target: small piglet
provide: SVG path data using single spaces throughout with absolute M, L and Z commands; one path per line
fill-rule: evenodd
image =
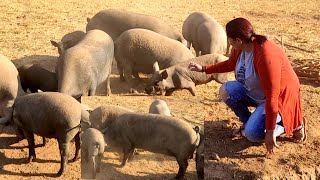
M 107 144 L 114 147 L 122 148 L 123 152 L 123 160 L 121 166 L 124 166 L 129 158 L 132 157 L 135 148 L 146 150 L 151 152 L 158 153 L 175 157 L 179 165 L 179 170 L 176 179 L 183 179 L 188 165 L 188 159 L 191 159 L 195 150 L 198 145 L 200 140 L 199 131 L 199 127 L 193 128 L 188 123 L 183 120 L 168 116 L 164 116 L 152 114 L 140 113 L 126 113 L 107 123 L 106 129 L 102 130 Z
M 85 165 L 83 166 L 88 167 L 83 171 L 81 171 L 81 176 L 83 179 L 86 171 L 90 171 L 90 178 L 96 179 L 96 173 L 100 173 L 101 161 L 103 157 L 103 156 L 105 145 L 104 138 L 102 134 L 99 130 L 92 128 L 87 128 L 81 136 L 82 141 L 81 148 L 81 160 Z
M 154 114 L 164 115 L 168 116 L 172 116 L 170 112 L 170 110 L 167 104 L 164 100 L 159 99 L 155 99 L 157 100 L 154 100 L 151 104 L 149 108 L 149 113 Z

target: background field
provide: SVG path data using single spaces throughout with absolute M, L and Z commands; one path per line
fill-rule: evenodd
M 220 0 L 216 1 L 208 0 L 197 1 L 175 0 L 150 1 L 144 0 L 100 0 L 82 1 L 70 0 L 60 1 L 38 0 L 1 0 L 0 5 L 0 53 L 8 57 L 18 66 L 28 63 L 37 62 L 49 69 L 53 70 L 58 51 L 50 43 L 50 39 L 59 40 L 64 34 L 77 30 L 85 30 L 87 16 L 91 17 L 100 10 L 110 8 L 127 10 L 159 17 L 181 32 L 182 22 L 193 11 L 204 11 L 211 15 L 224 26 L 230 20 L 236 17 L 244 17 L 250 20 L 258 33 L 266 35 L 273 40 L 283 38 L 285 51 L 301 75 L 312 75 L 312 78 L 301 77 L 301 92 L 304 115 L 309 121 L 308 128 L 309 138 L 306 144 L 294 144 L 287 138 L 279 138 L 280 147 L 275 155 L 270 159 L 265 158 L 265 147 L 261 144 L 253 144 L 243 139 L 232 140 L 230 137 L 232 130 L 240 125 L 235 116 L 217 97 L 218 83 L 212 82 L 205 85 L 197 86 L 197 96 L 193 97 L 186 91 L 174 93 L 172 97 L 132 96 L 128 94 L 128 87 L 119 81 L 116 69 L 114 68 L 111 84 L 113 95 L 109 97 L 85 97 L 84 102 L 94 109 L 102 104 L 116 104 L 142 112 L 146 112 L 153 99 L 158 98 L 166 100 L 174 115 L 195 124 L 204 125 L 206 138 L 205 149 L 206 157 L 206 179 L 315 179 L 320 178 L 320 130 L 319 119 L 320 111 L 319 65 L 320 47 L 320 0 L 272 0 L 268 1 L 234 0 Z M 0 126 L 0 179 L 46 179 L 51 177 L 58 171 L 60 158 L 56 140 L 51 139 L 45 147 L 40 147 L 36 149 L 38 160 L 29 164 L 25 164 L 28 153 L 26 139 L 18 142 L 11 127 Z M 102 173 L 97 178 L 102 179 L 106 176 L 110 179 L 171 179 L 177 171 L 178 167 L 174 159 L 163 156 L 145 152 L 135 158 L 123 168 L 117 168 L 121 156 L 107 151 L 104 156 Z M 68 165 L 67 172 L 60 179 L 79 179 L 80 169 L 80 161 Z M 195 179 L 195 163 L 191 160 L 187 172 L 186 179 Z M 213 160 L 214 152 L 220 156 L 220 161 Z M 42 138 L 36 138 L 38 145 Z M 72 144 L 72 156 L 74 151 L 74 144 Z M 234 74 L 230 73 L 230 79 Z

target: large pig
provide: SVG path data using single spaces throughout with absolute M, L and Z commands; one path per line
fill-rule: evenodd
M 196 95 L 196 91 L 195 86 L 200 84 L 204 84 L 210 82 L 211 80 L 215 80 L 220 83 L 223 83 L 227 81 L 227 73 L 213 74 L 208 74 L 192 71 L 188 69 L 188 65 L 192 62 L 196 62 L 202 65 L 209 64 L 213 64 L 227 60 L 228 58 L 223 55 L 219 54 L 207 54 L 209 55 L 200 56 L 196 58 L 183 62 L 162 70 L 157 70 L 160 68 L 156 68 L 155 72 L 148 83 L 145 89 L 146 93 L 149 94 L 160 92 L 165 94 L 166 96 L 170 96 L 173 92 L 179 89 L 187 89 L 194 96 Z
M 0 54 L 0 68 L 1 66 L 0 75 L 0 124 L 4 124 L 8 122 L 11 118 L 12 110 L 12 106 L 18 94 L 19 80 L 18 72 L 17 69 L 13 63 L 6 57 Z
M 125 80 L 129 83 L 131 87 L 135 86 L 133 76 L 138 77 L 137 73 L 152 74 L 153 72 L 153 66 L 156 61 L 160 68 L 166 68 L 178 63 L 195 57 L 190 51 L 190 50 L 178 42 L 154 32 L 149 30 L 143 29 L 132 29 L 123 33 L 115 42 L 115 61 L 116 59 L 120 77 L 120 79 Z
M 208 14 L 204 12 L 192 12 L 186 19 L 183 24 L 182 31 L 183 36 L 188 42 L 188 49 L 192 45 L 196 53 L 196 56 L 199 56 L 201 51 L 201 55 L 218 53 L 223 54 L 228 53 L 229 49 L 229 45 L 227 41 L 227 37 L 226 33 L 221 25 L 212 17 Z
M 75 155 L 72 161 L 76 161 L 78 157 L 80 148 L 80 120 L 84 117 L 88 117 L 87 113 L 82 107 L 80 103 L 70 96 L 68 95 L 56 92 L 45 92 L 41 93 L 35 93 L 19 97 L 14 104 L 13 117 L 13 121 L 24 134 L 28 142 L 29 152 L 29 156 L 28 160 L 31 162 L 36 158 L 35 149 L 34 134 L 45 137 L 54 138 L 58 141 L 61 158 L 61 164 L 60 169 L 57 175 L 60 176 L 65 170 L 68 159 L 69 149 L 69 142 L 75 138 L 75 144 L 76 150 Z
M 172 39 L 179 41 L 186 46 L 187 42 L 183 37 L 181 33 L 176 30 L 163 21 L 158 18 L 152 16 L 135 13 L 127 11 L 119 10 L 110 9 L 106 10 L 99 11 L 92 19 L 87 19 L 88 23 L 86 27 L 87 31 L 94 29 L 99 29 L 104 31 L 110 35 L 114 41 L 124 32 L 130 29 L 141 28 L 150 30 Z
M 172 116 L 170 112 L 170 110 L 167 104 L 164 100 L 159 99 L 155 99 L 157 100 L 154 100 L 151 104 L 149 108 L 149 113 L 154 114 L 164 115 L 168 116 Z
M 195 150 L 199 143 L 200 139 L 198 126 L 194 129 L 188 123 L 183 120 L 171 117 L 152 114 L 140 113 L 127 113 L 120 116 L 120 117 L 109 122 L 103 131 L 106 143 L 110 146 L 119 147 L 123 149 L 123 160 L 121 166 L 124 166 L 129 158 L 132 157 L 135 148 L 146 150 L 151 152 L 158 153 L 175 157 L 179 165 L 179 171 L 176 177 L 178 179 L 183 179 L 188 165 L 188 159 L 191 159 Z
M 83 179 L 85 175 L 88 170 L 91 177 L 89 177 L 95 179 L 96 177 L 96 173 L 100 172 L 101 163 L 103 156 L 105 145 L 105 143 L 103 135 L 99 130 L 92 128 L 87 128 L 81 136 L 82 141 L 81 148 L 81 161 L 85 168 L 81 167 L 82 168 L 81 172 L 81 176 Z
M 32 93 L 38 92 L 38 90 L 45 91 L 53 91 L 51 92 L 57 91 L 58 84 L 57 82 L 56 73 L 50 71 L 42 67 L 38 64 L 29 64 L 18 67 L 18 70 L 21 82 L 22 89 L 23 89 L 26 93 L 28 88 Z
M 84 38 L 76 45 L 71 48 L 67 49 L 58 59 L 56 70 L 58 81 L 58 91 L 72 96 L 74 97 L 78 97 L 82 95 L 87 95 L 92 96 L 96 94 L 96 90 L 103 88 L 106 92 L 107 96 L 111 94 L 110 83 L 110 79 L 112 64 L 114 57 L 114 45 L 112 40 L 110 36 L 104 32 L 100 30 L 92 30 L 87 32 Z

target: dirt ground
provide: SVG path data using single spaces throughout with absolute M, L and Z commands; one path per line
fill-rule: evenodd
M 60 1 L 38 0 L 1 0 L 0 5 L 0 13 L 1 17 L 0 26 L 0 53 L 11 59 L 16 66 L 36 62 L 53 71 L 58 52 L 50 43 L 51 39 L 59 40 L 63 35 L 76 30 L 85 30 L 87 16 L 91 17 L 100 10 L 109 8 L 120 9 L 156 16 L 167 22 L 180 32 L 184 19 L 193 11 L 204 11 L 211 15 L 224 26 L 230 20 L 236 17 L 244 17 L 250 20 L 258 33 L 265 35 L 276 42 L 282 38 L 286 52 L 300 76 L 309 76 L 301 78 L 301 95 L 304 115 L 308 120 L 308 141 L 304 144 L 295 144 L 285 137 L 277 138 L 280 146 L 275 155 L 270 158 L 265 157 L 266 151 L 264 145 L 251 143 L 244 139 L 231 139 L 232 130 L 241 126 L 236 117 L 217 97 L 217 92 L 220 85 L 214 81 L 197 87 L 197 96 L 193 97 L 186 91 L 175 92 L 171 97 L 160 96 L 130 95 L 126 84 L 120 82 L 115 67 L 111 81 L 111 87 L 113 95 L 109 97 L 102 96 L 84 97 L 83 102 L 94 108 L 104 104 L 113 104 L 123 106 L 139 112 L 147 112 L 152 100 L 158 98 L 166 100 L 173 114 L 195 125 L 200 125 L 205 132 L 205 173 L 206 179 L 265 179 L 320 179 L 320 127 L 319 123 L 320 107 L 320 89 L 319 85 L 320 57 L 320 0 L 280 0 L 276 1 L 226 0 L 215 1 L 207 0 L 198 1 L 172 0 L 153 1 L 141 0 L 100 0 L 82 1 L 70 0 Z M 59 169 L 60 157 L 56 140 L 50 139 L 45 147 L 36 147 L 37 161 L 28 164 L 25 163 L 28 155 L 27 140 L 18 141 L 12 127 L 0 126 L 0 179 L 51 179 Z M 123 168 L 117 168 L 120 163 L 121 155 L 107 151 L 104 155 L 102 173 L 98 175 L 98 179 L 173 179 L 179 167 L 173 158 L 146 152 L 142 152 Z M 60 179 L 80 179 L 80 159 L 76 162 L 68 164 L 66 173 Z M 194 160 L 190 160 L 185 179 L 196 179 Z M 71 142 L 71 151 L 70 160 L 74 153 L 74 144 Z M 220 160 L 213 160 L 214 153 L 219 154 Z M 41 144 L 41 138 L 36 136 L 36 144 Z M 232 72 L 229 79 L 233 78 Z

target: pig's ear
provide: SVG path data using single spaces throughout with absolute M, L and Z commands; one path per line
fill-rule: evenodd
M 166 70 L 164 70 L 161 74 L 162 79 L 166 79 L 168 76 L 168 74 Z
M 156 62 L 153 64 L 153 68 L 154 72 L 156 72 L 160 70 L 158 62 Z
M 83 96 L 82 92 L 81 94 L 74 96 L 74 97 L 77 101 L 81 103 L 81 97 Z
M 91 19 L 92 18 L 87 17 L 86 21 L 87 19 L 87 23 L 89 23 Z
M 59 43 L 55 41 L 52 40 L 50 41 L 53 46 L 56 47 L 60 47 L 60 43 Z

